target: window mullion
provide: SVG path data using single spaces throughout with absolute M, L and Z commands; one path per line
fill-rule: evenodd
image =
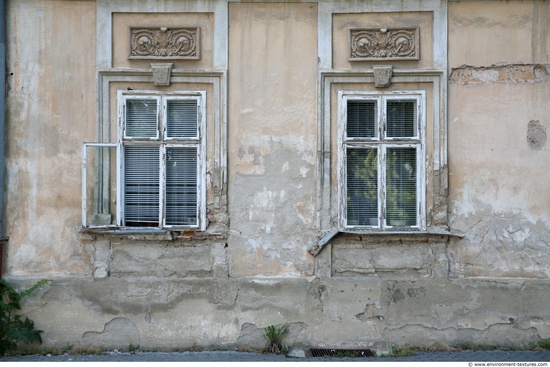
M 197 185 L 196 203 L 197 213 L 196 211 L 197 218 L 201 218 L 202 214 L 201 201 L 203 200 L 202 193 L 202 188 L 200 183 L 202 182 L 202 177 L 201 179 L 202 173 L 202 152 L 201 150 L 202 146 L 198 144 L 196 153 L 197 155 L 197 167 L 196 165 L 197 173 L 197 179 L 198 187 Z M 199 134 L 200 132 L 200 127 L 199 129 Z M 199 225 L 200 223 L 202 221 L 199 221 Z
M 165 197 L 166 187 L 166 144 L 161 144 L 160 148 L 159 177 L 160 177 L 159 184 L 160 185 L 159 190 L 159 222 L 163 227 L 166 225 L 165 221 L 166 195 Z
M 378 169 L 379 185 L 379 202 L 380 224 L 381 228 L 386 228 L 386 145 L 379 145 L 379 165 Z
M 123 218 L 123 183 L 124 161 L 122 154 L 122 143 L 118 143 L 116 149 L 117 158 L 116 165 L 117 165 L 116 172 L 116 224 L 121 227 Z
M 387 116 L 386 109 L 386 99 L 380 96 L 378 104 L 379 117 L 378 122 L 380 126 L 379 129 L 380 133 L 379 134 L 379 140 L 381 141 L 385 141 L 386 139 L 386 120 Z
M 166 161 L 166 147 L 164 143 L 166 135 L 166 125 L 165 121 L 166 111 L 166 106 L 167 102 L 165 96 L 160 97 L 158 112 L 158 124 L 160 145 L 159 148 L 160 152 L 159 157 L 159 219 L 159 225 L 163 227 L 165 226 L 164 220 L 165 216 L 165 199 L 166 177 L 165 171 Z
M 378 176 L 379 198 L 378 202 L 379 208 L 379 218 L 380 226 L 382 229 L 386 227 L 386 207 L 385 203 L 386 193 L 386 149 L 385 145 L 386 133 L 386 99 L 382 97 L 379 97 L 378 106 L 379 119 L 378 120 L 380 133 L 379 138 L 380 144 L 378 148 Z
M 159 127 L 160 141 L 163 142 L 166 140 L 167 132 L 166 116 L 167 112 L 167 102 L 166 98 L 162 97 L 161 96 L 161 101 L 159 111 L 158 121 L 159 121 L 158 125 Z

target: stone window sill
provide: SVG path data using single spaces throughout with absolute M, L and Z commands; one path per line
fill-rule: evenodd
M 405 231 L 401 230 L 402 231 L 350 231 L 333 229 L 319 240 L 314 243 L 308 248 L 308 252 L 313 256 L 317 256 L 330 241 L 334 237 L 339 233 L 348 234 L 354 234 L 364 236 L 379 236 L 390 237 L 403 236 L 408 237 L 433 236 L 444 236 L 449 237 L 462 238 L 462 235 L 452 232 L 444 230 Z

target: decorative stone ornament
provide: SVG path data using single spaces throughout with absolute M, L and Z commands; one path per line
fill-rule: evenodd
M 166 27 L 154 28 L 144 28 L 130 27 L 130 52 L 129 59 L 181 59 L 196 60 L 200 59 L 200 28 L 170 28 Z
M 393 70 L 391 65 L 377 65 L 379 66 L 374 66 L 374 75 L 375 87 L 380 88 L 385 87 L 389 87 L 391 83 L 391 78 Z
M 173 63 L 151 63 L 151 67 L 153 71 L 153 75 L 154 81 L 156 86 L 166 86 L 170 85 L 170 81 L 172 66 L 173 68 Z
M 397 60 L 419 60 L 419 27 L 414 28 L 349 28 L 349 35 L 350 45 L 349 50 L 349 61 L 369 61 L 386 59 Z

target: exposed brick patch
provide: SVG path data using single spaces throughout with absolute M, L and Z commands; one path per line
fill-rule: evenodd
M 458 68 L 452 69 L 449 78 L 450 84 L 465 85 L 473 85 L 497 83 L 533 83 L 544 82 L 550 80 L 550 64 L 505 64 L 501 65 L 493 65 L 486 67 L 478 67 L 465 65 Z

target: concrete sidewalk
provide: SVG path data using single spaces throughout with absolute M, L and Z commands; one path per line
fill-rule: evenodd
M 417 354 L 405 357 L 342 358 L 338 357 L 291 358 L 281 355 L 226 351 L 188 352 L 174 352 L 170 353 L 160 352 L 143 352 L 139 351 L 134 354 L 127 352 L 108 352 L 103 355 L 57 355 L 49 356 L 35 355 L 0 357 L 0 362 L 39 362 L 78 361 L 87 362 L 91 361 L 102 362 L 312 362 L 316 361 L 335 362 L 345 361 L 370 362 L 405 362 L 409 361 L 414 362 L 462 361 L 467 362 L 550 362 L 550 351 L 517 350 L 513 351 L 492 350 L 476 351 L 436 352 L 421 352 Z

